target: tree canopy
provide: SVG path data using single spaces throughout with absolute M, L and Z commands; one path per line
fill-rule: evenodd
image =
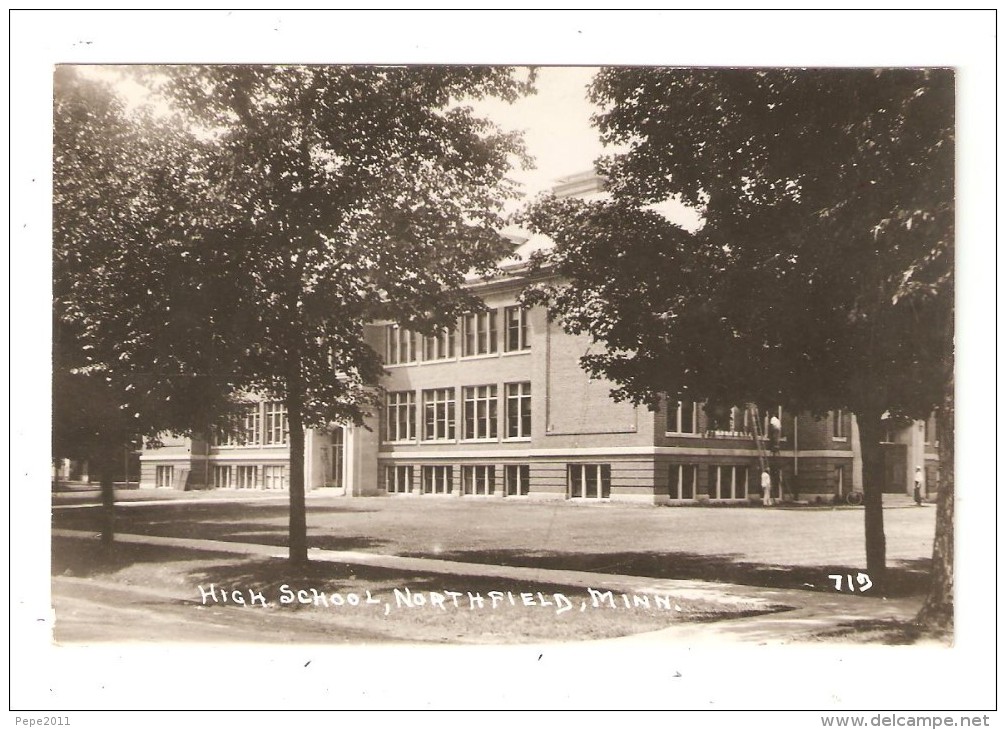
M 511 69 L 434 67 L 185 67 L 169 68 L 161 90 L 207 140 L 207 165 L 198 174 L 215 202 L 213 229 L 219 240 L 208 247 L 189 237 L 194 256 L 212 256 L 235 287 L 229 319 L 214 325 L 242 344 L 233 364 L 246 387 L 284 399 L 294 394 L 306 426 L 323 426 L 335 420 L 360 421 L 381 371 L 381 359 L 365 344 L 363 324 L 384 318 L 427 332 L 446 324 L 463 308 L 474 304 L 461 287 L 468 270 L 490 270 L 507 246 L 497 232 L 503 202 L 516 192 L 504 177 L 512 159 L 524 160 L 520 139 L 495 128 L 458 100 L 493 95 L 511 100 L 530 89 Z
M 620 68 L 602 70 L 592 88 L 592 99 L 604 109 L 594 119 L 605 143 L 627 145 L 627 151 L 601 160 L 598 169 L 607 179 L 610 201 L 541 201 L 529 216 L 532 226 L 558 242 L 548 262 L 570 280 L 570 287 L 550 290 L 553 311 L 573 327 L 594 333 L 609 349 L 586 360 L 590 369 L 619 383 L 619 395 L 654 403 L 665 390 L 716 400 L 774 402 L 820 411 L 838 407 L 923 417 L 941 402 L 947 366 L 944 333 L 952 328 L 953 156 L 953 74 L 943 70 L 769 70 Z M 688 233 L 658 211 L 671 197 L 702 210 L 703 226 Z
M 874 465 L 882 415 L 925 418 L 935 409 L 947 414 L 953 378 L 954 76 L 946 69 L 722 69 L 611 68 L 600 71 L 589 93 L 602 110 L 593 119 L 604 142 L 624 149 L 597 162 L 608 183 L 609 198 L 592 202 L 541 198 L 527 214 L 531 229 L 549 235 L 557 244 L 537 261 L 557 275 L 554 282 L 527 293 L 527 301 L 544 301 L 569 330 L 590 333 L 606 350 L 582 358 L 586 369 L 615 383 L 614 397 L 655 405 L 663 395 L 724 405 L 748 402 L 783 405 L 796 412 L 847 409 L 858 415 L 865 460 Z M 880 487 L 876 475 L 866 474 L 867 564 L 879 581 L 885 568 Z M 702 227 L 688 232 L 663 212 L 671 199 L 701 210 Z M 941 433 L 952 433 L 952 424 L 941 424 Z
M 362 421 L 377 397 L 383 361 L 367 342 L 364 324 L 385 319 L 430 335 L 479 303 L 463 286 L 467 272 L 489 272 L 510 246 L 501 235 L 503 206 L 517 191 L 506 176 L 512 165 L 528 163 L 519 135 L 504 132 L 474 112 L 469 100 L 492 96 L 511 101 L 533 90 L 533 73 L 498 67 L 179 66 L 137 69 L 137 76 L 172 110 L 178 135 L 165 145 L 165 159 L 183 159 L 178 178 L 147 180 L 137 198 L 163 200 L 155 209 L 166 221 L 129 240 L 129 255 L 158 263 L 153 270 L 164 275 L 158 292 L 177 304 L 136 320 L 133 339 L 156 344 L 188 331 L 197 339 L 204 375 L 216 375 L 222 390 L 250 392 L 285 403 L 290 436 L 291 559 L 306 560 L 303 465 L 305 428 Z M 98 298 L 116 313 L 123 307 L 112 291 Z M 129 271 L 131 263 L 120 259 L 111 263 L 118 272 Z
M 61 66 L 54 71 L 53 142 L 53 287 L 52 310 L 53 352 L 53 457 L 87 460 L 100 480 L 105 513 L 104 540 L 110 543 L 114 534 L 114 494 L 111 474 L 123 448 L 163 431 L 188 432 L 202 428 L 234 406 L 233 390 L 219 337 L 210 329 L 226 302 L 227 279 L 212 281 L 212 272 L 199 269 L 189 257 L 188 243 L 179 231 L 179 213 L 199 196 L 188 175 L 199 155 L 199 141 L 179 125 L 139 112 L 130 114 L 108 84 L 81 75 L 73 67 Z
M 220 363 L 213 360 L 213 337 L 202 323 L 213 318 L 216 290 L 194 279 L 195 272 L 185 256 L 183 241 L 177 237 L 175 213 L 189 192 L 185 183 L 195 141 L 175 125 L 141 114 L 130 114 L 107 84 L 80 76 L 72 67 L 57 67 L 54 78 L 53 221 L 53 338 L 54 456 L 100 460 L 99 453 L 161 430 L 183 431 L 206 424 L 214 413 L 226 411 L 230 390 L 220 384 Z

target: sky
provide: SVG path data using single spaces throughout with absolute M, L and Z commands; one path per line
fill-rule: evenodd
M 604 147 L 590 118 L 601 109 L 587 99 L 588 87 L 599 68 L 592 66 L 551 66 L 538 69 L 535 94 L 526 96 L 511 104 L 496 100 L 481 102 L 478 107 L 505 129 L 522 131 L 528 151 L 535 161 L 534 170 L 513 170 L 512 177 L 523 184 L 528 198 L 533 198 L 552 187 L 560 177 L 591 170 L 597 157 L 623 152 L 624 148 Z M 700 224 L 700 214 L 672 199 L 652 207 L 676 224 L 694 231 Z
M 530 197 L 551 187 L 557 178 L 591 169 L 595 159 L 605 152 L 596 130 L 591 125 L 590 118 L 598 109 L 586 99 L 587 89 L 596 71 L 597 67 L 547 67 L 538 70 L 536 82 L 537 93 L 523 97 L 512 104 L 497 100 L 483 101 L 477 106 L 506 130 L 522 130 L 528 151 L 535 160 L 536 169 L 524 171 L 514 171 L 513 178 L 524 184 Z

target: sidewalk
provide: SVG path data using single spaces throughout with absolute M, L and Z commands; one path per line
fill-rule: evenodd
M 225 489 L 221 488 L 183 491 L 165 488 L 159 489 L 115 488 L 115 507 L 179 504 L 230 504 L 246 502 L 279 502 L 285 504 L 289 503 L 289 493 L 285 491 L 269 491 L 246 489 Z M 101 505 L 100 490 L 91 485 L 77 488 L 52 491 L 52 509 L 96 507 Z M 863 510 L 862 505 L 852 506 L 827 502 L 819 504 L 803 501 L 792 503 L 776 503 L 774 510 Z M 885 510 L 918 507 L 911 495 L 899 494 L 883 494 L 883 505 Z M 305 497 L 308 501 L 326 498 L 338 498 L 356 502 L 353 498 L 344 496 L 342 488 L 319 488 L 307 491 Z M 935 508 L 935 502 L 926 499 L 921 506 Z M 762 509 L 760 504 L 743 505 L 753 509 Z
M 182 491 L 166 489 L 133 489 L 125 490 L 115 489 L 115 508 L 121 508 L 172 505 L 196 504 L 205 505 L 220 505 L 246 503 L 268 503 L 289 504 L 289 494 L 285 491 L 270 491 L 243 489 L 216 489 Z M 55 510 L 66 509 L 97 508 L 101 506 L 99 490 L 94 489 L 53 492 L 51 509 Z M 341 490 L 330 488 L 312 490 L 306 493 L 305 498 L 309 501 L 332 497 L 342 497 Z
M 757 616 L 700 624 L 684 624 L 654 632 L 604 641 L 632 642 L 653 641 L 788 643 L 843 622 L 889 620 L 911 620 L 921 605 L 922 598 L 877 599 L 837 592 L 833 594 L 791 589 L 778 589 L 696 580 L 674 580 L 570 570 L 557 570 L 463 562 L 359 552 L 311 549 L 310 558 L 315 561 L 371 566 L 407 572 L 486 577 L 611 591 L 615 593 L 659 594 L 710 601 L 722 604 L 752 604 L 774 612 Z M 118 542 L 198 550 L 264 558 L 286 559 L 286 549 L 273 546 L 225 541 L 119 534 L 116 538 Z M 53 529 L 52 537 L 94 539 L 94 533 L 79 530 Z

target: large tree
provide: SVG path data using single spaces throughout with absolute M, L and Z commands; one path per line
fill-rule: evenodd
M 290 559 L 307 561 L 304 467 L 305 429 L 340 422 L 361 422 L 375 400 L 383 363 L 365 339 L 365 323 L 385 319 L 428 335 L 451 323 L 461 311 L 479 304 L 463 287 L 468 271 L 488 272 L 509 248 L 499 233 L 503 204 L 517 192 L 506 176 L 513 163 L 527 162 L 519 136 L 503 132 L 473 111 L 466 101 L 492 96 L 511 101 L 532 89 L 533 75 L 502 67 L 449 67 L 189 66 L 146 70 L 140 77 L 158 90 L 199 142 L 199 164 L 190 172 L 205 200 L 186 211 L 192 230 L 178 230 L 182 243 L 175 255 L 208 267 L 207 275 L 227 279 L 228 310 L 193 326 L 208 329 L 230 356 L 229 377 L 238 388 L 283 401 L 289 418 Z
M 131 448 L 137 439 L 159 431 L 185 432 L 205 427 L 213 414 L 229 411 L 231 390 L 223 376 L 212 334 L 204 326 L 219 308 L 226 279 L 206 287 L 206 272 L 196 269 L 184 253 L 187 243 L 178 232 L 181 201 L 200 197 L 183 182 L 197 157 L 198 141 L 177 125 L 140 112 L 130 113 L 108 84 L 82 75 L 72 67 L 60 66 L 54 73 L 53 204 L 53 457 L 87 460 L 99 477 L 105 512 L 103 539 L 111 543 L 114 533 L 113 470 L 124 448 Z
M 615 396 L 655 405 L 663 394 L 715 403 L 760 402 L 819 413 L 840 408 L 856 413 L 866 465 L 877 465 L 882 416 L 921 418 L 939 412 L 944 471 L 940 492 L 934 590 L 927 615 L 948 622 L 952 605 L 952 493 L 954 82 L 949 70 L 666 69 L 618 68 L 601 70 L 590 93 L 603 110 L 594 118 L 603 140 L 624 150 L 599 161 L 599 171 L 607 177 L 610 199 L 592 202 L 543 199 L 530 210 L 529 224 L 557 242 L 544 261 L 567 282 L 534 292 L 571 330 L 591 333 L 607 350 L 583 359 L 588 370 L 616 382 Z M 864 475 L 867 569 L 880 586 L 886 569 L 880 476 L 870 470 Z M 671 200 L 701 211 L 701 227 L 688 232 L 666 214 Z

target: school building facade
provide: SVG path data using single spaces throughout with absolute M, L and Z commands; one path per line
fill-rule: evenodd
M 305 477 L 307 489 L 327 489 L 348 496 L 604 501 L 683 504 L 702 502 L 740 503 L 760 499 L 762 464 L 769 468 L 776 498 L 807 500 L 841 500 L 862 489 L 862 459 L 855 417 L 839 410 L 822 419 L 781 411 L 756 414 L 742 405 L 714 423 L 700 403 L 664 402 L 655 412 L 610 398 L 611 383 L 588 378 L 578 361 L 593 345 L 588 337 L 569 335 L 540 308 L 522 309 L 517 299 L 529 280 L 525 261 L 532 252 L 552 244 L 542 236 L 514 237 L 514 256 L 501 264 L 501 278 L 471 283 L 486 309 L 461 317 L 453 330 L 425 338 L 391 323 L 373 323 L 367 330 L 368 343 L 385 358 L 384 405 L 362 428 L 343 426 L 306 433 Z M 250 407 L 240 432 L 220 438 L 171 439 L 141 455 L 141 487 L 286 490 L 289 452 L 284 405 L 266 400 Z M 923 468 L 925 491 L 934 493 L 939 479 L 934 418 L 889 430 L 883 449 L 885 491 L 912 493 L 916 465 Z M 556 195 L 584 197 L 603 194 L 600 178 L 587 172 L 560 180 Z M 772 414 L 782 423 L 778 451 L 766 457 L 751 431 L 765 433 Z
M 369 342 L 385 358 L 384 403 L 363 428 L 348 426 L 306 432 L 305 478 L 308 489 L 326 489 L 348 496 L 480 498 L 660 503 L 741 502 L 759 500 L 761 465 L 770 468 L 776 498 L 819 501 L 841 500 L 862 489 L 862 459 L 855 417 L 840 410 L 818 420 L 807 414 L 757 413 L 741 405 L 714 423 L 700 403 L 663 402 L 657 411 L 610 399 L 610 382 L 589 379 L 578 361 L 592 346 L 588 337 L 569 335 L 540 308 L 524 309 L 517 298 L 527 281 L 519 270 L 477 287 L 487 309 L 461 317 L 456 329 L 426 338 L 391 323 L 375 323 L 368 328 Z M 222 437 L 174 439 L 141 454 L 141 487 L 286 490 L 289 450 L 285 408 L 280 402 L 262 401 L 248 408 L 240 432 Z M 935 423 L 933 419 L 889 430 L 883 449 L 885 490 L 912 494 L 915 466 L 923 466 L 925 489 L 932 494 L 938 482 Z M 765 435 L 770 415 L 780 418 L 779 451 L 769 454 L 767 442 L 757 443 L 752 430 Z

